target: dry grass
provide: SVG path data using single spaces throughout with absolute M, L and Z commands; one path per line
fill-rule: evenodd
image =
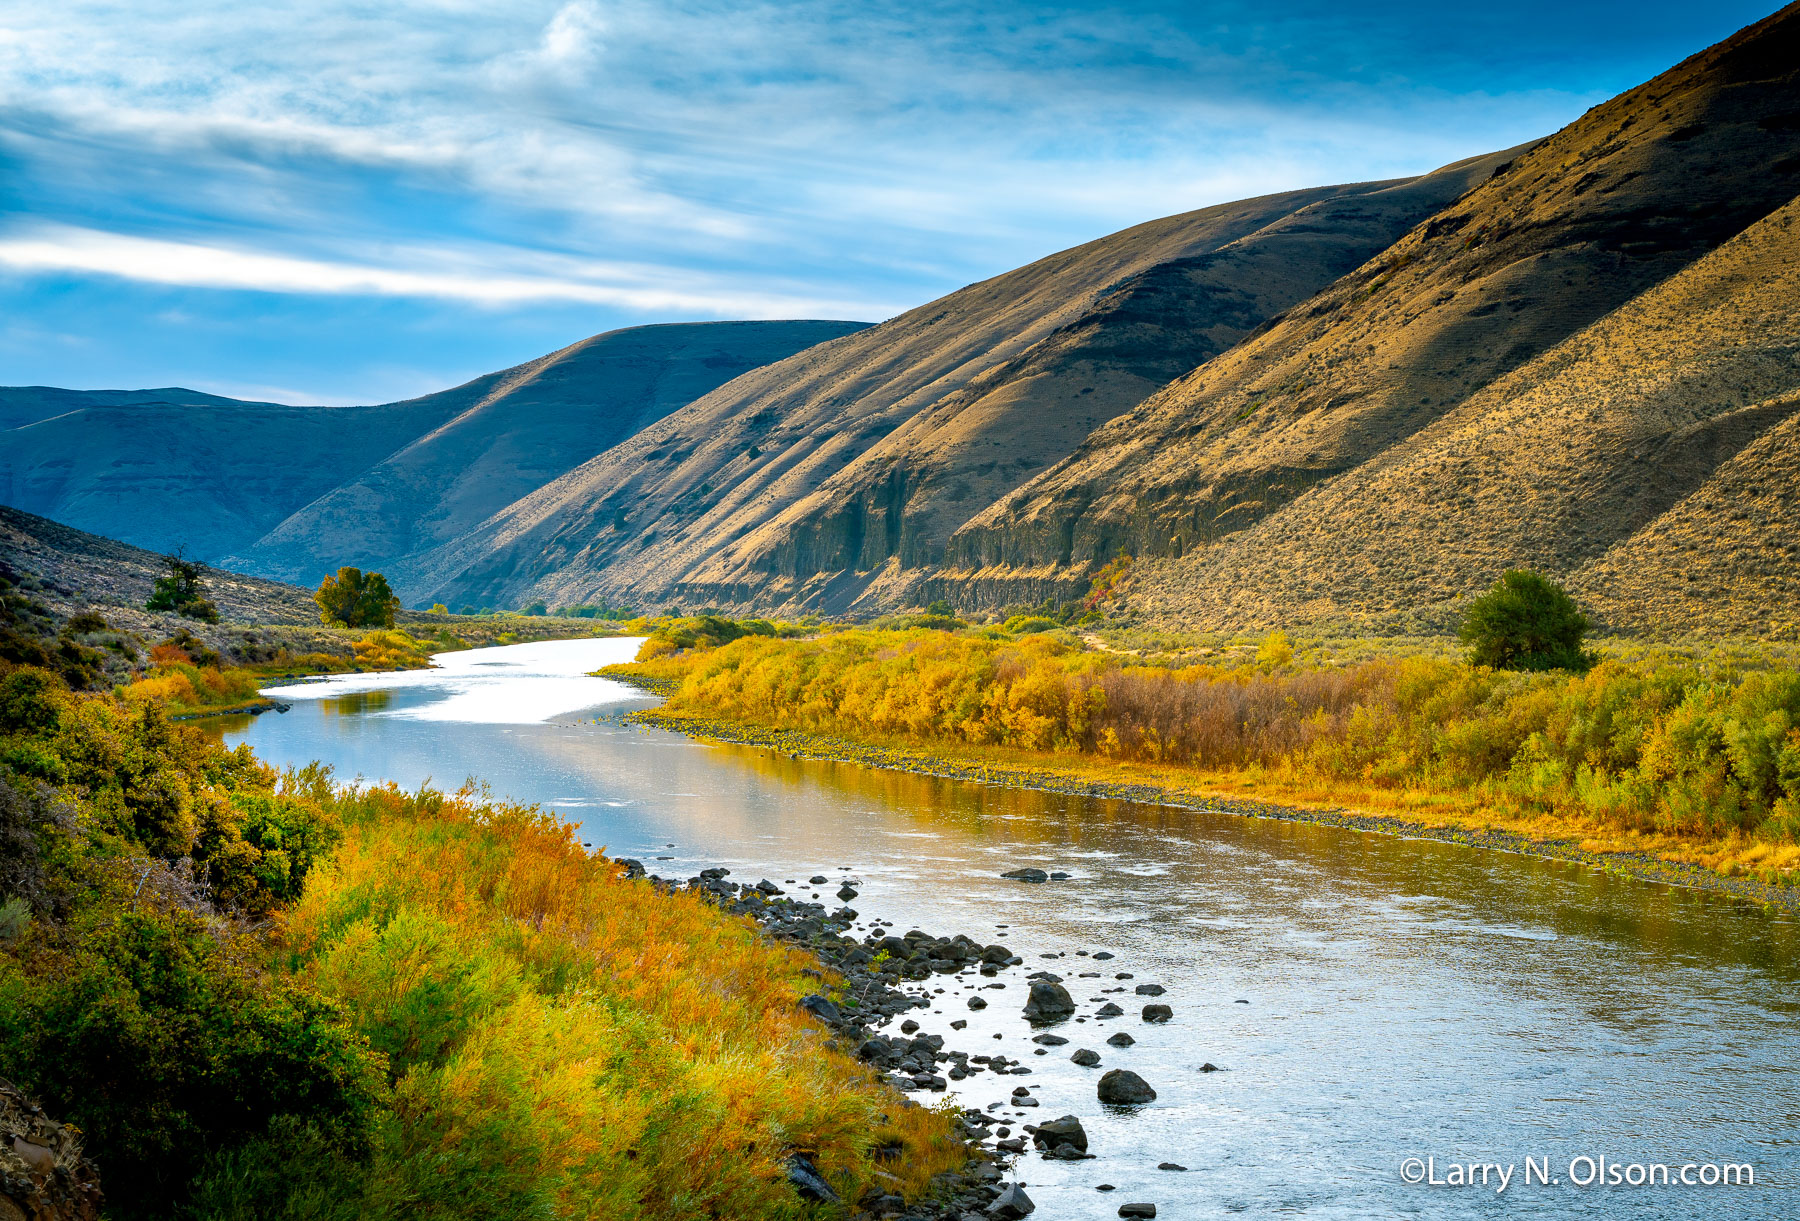
M 350 793 L 335 804 L 347 827 L 343 844 L 318 869 L 285 921 L 283 938 L 294 969 L 351 1013 L 356 1027 L 389 1056 L 396 1080 L 396 1114 L 382 1136 L 366 1185 L 374 1216 L 414 1191 L 432 1199 L 431 1180 L 447 1166 L 486 1176 L 493 1200 L 510 1192 L 562 1217 L 789 1217 L 805 1213 L 785 1181 L 783 1161 L 794 1150 L 809 1152 L 842 1195 L 854 1200 L 878 1171 L 870 1156 L 876 1144 L 899 1140 L 907 1155 L 886 1169 L 913 1195 L 966 1158 L 944 1114 L 904 1104 L 798 1009 L 795 1000 L 818 986 L 800 975 L 811 959 L 763 940 L 753 926 L 686 894 L 666 895 L 582 850 L 569 828 L 538 809 L 493 803 L 476 794 L 413 794 L 382 788 Z

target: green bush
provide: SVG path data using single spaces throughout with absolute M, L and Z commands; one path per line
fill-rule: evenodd
M 314 596 L 324 624 L 341 627 L 393 627 L 400 602 L 383 575 L 377 572 L 365 573 L 354 567 L 345 566 L 338 569 L 336 575 L 325 577 Z
M 168 573 L 155 581 L 152 593 L 146 604 L 148 611 L 173 613 L 215 624 L 219 617 L 214 604 L 206 597 L 201 565 L 188 560 L 178 551 L 162 557 Z
M 81 923 L 79 940 L 54 960 L 42 950 L 0 960 L 0 1072 L 38 1096 L 63 1120 L 78 1124 L 103 1170 L 109 1217 L 167 1218 L 210 1153 L 264 1131 L 278 1115 L 323 1123 L 346 1151 L 362 1149 L 384 1088 L 382 1060 L 345 1025 L 338 1008 L 293 982 L 263 980 L 245 950 L 197 913 L 106 905 Z
M 1500 669 L 1534 671 L 1557 670 L 1586 671 L 1596 660 L 1581 650 L 1582 639 L 1591 623 L 1561 586 L 1538 573 L 1521 569 L 1506 572 L 1489 592 L 1474 600 L 1465 612 L 1459 636 L 1470 648 L 1470 663 Z

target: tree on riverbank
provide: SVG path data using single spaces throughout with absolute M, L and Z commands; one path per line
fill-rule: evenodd
M 1556 582 L 1528 569 L 1507 571 L 1489 592 L 1474 600 L 1466 611 L 1458 636 L 1470 647 L 1470 663 L 1500 669 L 1531 671 L 1564 670 L 1584 672 L 1597 660 L 1580 647 L 1590 622 L 1569 594 Z
M 377 572 L 364 573 L 355 567 L 345 566 L 338 569 L 336 576 L 326 576 L 313 598 L 320 608 L 322 621 L 328 625 L 343 627 L 393 627 L 400 602 L 383 575 Z

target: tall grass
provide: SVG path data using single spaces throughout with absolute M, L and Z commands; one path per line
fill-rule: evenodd
M 753 928 L 686 894 L 664 895 L 581 850 L 570 828 L 540 810 L 457 795 L 374 788 L 335 798 L 345 837 L 285 919 L 286 968 L 350 1013 L 353 1026 L 387 1057 L 394 1083 L 393 1108 L 380 1123 L 371 1160 L 338 1197 L 329 1216 L 788 1217 L 807 1213 L 785 1180 L 784 1159 L 806 1151 L 846 1198 L 854 1200 L 871 1180 L 873 1147 L 893 1140 L 908 1149 L 902 1172 L 916 1191 L 964 1157 L 942 1114 L 903 1105 L 852 1058 L 825 1046 L 825 1033 L 794 1004 L 812 986 L 800 973 L 810 960 L 762 941 Z M 235 1199 L 254 1204 L 267 1185 L 248 1182 Z M 218 1217 L 252 1213 L 215 1205 Z
M 965 1157 L 947 1114 L 906 1104 L 797 1009 L 796 998 L 823 985 L 800 952 L 764 941 L 752 925 L 684 894 L 665 895 L 588 853 L 552 815 L 475 795 L 336 788 L 320 766 L 280 773 L 166 719 L 163 700 L 74 695 L 50 672 L 0 663 L 0 892 L 9 916 L 0 940 L 0 1073 L 78 1127 L 101 1173 L 111 1218 L 288 1221 L 486 1221 L 500 1217 L 785 1219 L 843 1212 L 802 1202 L 784 1178 L 784 1159 L 804 1151 L 852 1202 L 874 1181 L 916 1193 Z M 876 1150 L 899 1147 L 903 1159 L 877 1167 Z
M 831 732 L 905 736 L 923 742 L 990 745 L 1216 769 L 1256 769 L 1293 780 L 1465 791 L 1514 808 L 1582 814 L 1612 826 L 1687 836 L 1744 834 L 1791 843 L 1800 833 L 1800 672 L 1781 668 L 1743 675 L 1691 666 L 1606 662 L 1584 675 L 1511 673 L 1431 658 L 1381 659 L 1341 668 L 1296 671 L 1282 666 L 1150 668 L 1045 635 L 1010 641 L 947 633 L 849 630 L 802 641 L 747 637 L 710 649 L 646 659 L 636 670 L 676 683 L 674 709 Z

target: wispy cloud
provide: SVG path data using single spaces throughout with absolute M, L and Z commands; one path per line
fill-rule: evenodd
M 276 293 L 367 295 L 447 299 L 490 307 L 549 302 L 574 302 L 650 312 L 676 312 L 701 317 L 775 318 L 898 311 L 866 300 L 826 300 L 798 294 L 760 293 L 685 271 L 526 255 L 521 260 L 560 269 L 561 275 L 520 274 L 473 266 L 465 252 L 410 251 L 413 266 L 308 259 L 205 244 L 136 237 L 66 226 L 40 225 L 26 233 L 0 237 L 0 266 L 23 272 L 82 273 L 177 286 Z
M 1445 7 L 1435 0 L 1148 0 L 1130 5 L 912 0 L 314 0 L 297 7 L 222 0 L 0 0 L 0 300 L 46 277 L 85 278 L 103 295 L 123 281 L 189 291 L 178 304 L 205 325 L 204 291 L 291 293 L 325 311 L 327 299 L 466 303 L 470 329 L 490 329 L 494 310 L 543 311 L 544 347 L 573 338 L 552 328 L 789 311 L 874 317 L 1120 226 L 1226 199 L 1321 182 L 1396 176 L 1546 133 L 1590 105 L 1759 15 L 1764 0 L 1538 0 Z M 169 348 L 148 331 L 119 338 L 153 354 Z M 52 302 L 77 326 L 80 288 Z M 250 362 L 259 351 L 241 344 L 219 358 Z

